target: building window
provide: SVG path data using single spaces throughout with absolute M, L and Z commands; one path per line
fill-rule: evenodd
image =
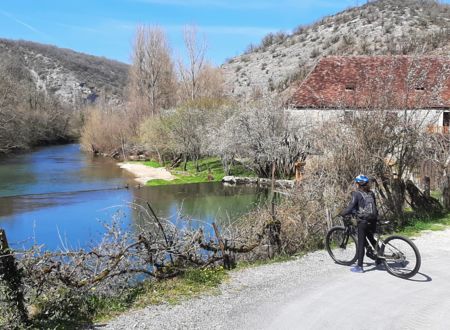
M 355 84 L 348 84 L 345 86 L 345 90 L 348 91 L 354 91 L 355 89 Z
M 398 113 L 395 111 L 388 111 L 386 114 L 387 119 L 389 120 L 393 120 L 395 123 L 395 119 L 396 121 L 398 117 Z
M 444 134 L 448 134 L 449 133 L 450 119 L 450 112 L 444 112 L 443 115 L 443 132 Z
M 354 111 L 349 110 L 345 110 L 344 113 L 344 120 L 347 122 L 352 121 L 354 118 Z
M 416 86 L 415 89 L 417 91 L 424 91 L 425 89 L 425 87 L 423 86 Z

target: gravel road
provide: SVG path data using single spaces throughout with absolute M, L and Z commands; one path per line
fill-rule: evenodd
M 221 294 L 217 296 L 205 296 L 187 301 L 175 306 L 160 305 L 122 315 L 102 329 L 328 329 L 450 329 L 450 230 L 435 232 L 427 232 L 414 240 L 422 255 L 422 266 L 419 274 L 409 280 L 403 280 L 389 275 L 386 271 L 376 269 L 373 264 L 366 265 L 364 274 L 351 273 L 347 267 L 334 264 L 325 251 L 314 252 L 296 260 L 233 272 L 229 281 L 221 286 Z

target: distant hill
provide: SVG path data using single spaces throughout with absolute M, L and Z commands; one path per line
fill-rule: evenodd
M 67 105 L 80 105 L 94 102 L 101 99 L 110 104 L 123 104 L 123 92 L 128 73 L 128 65 L 120 62 L 56 47 L 27 41 L 16 41 L 4 39 L 0 39 L 0 69 L 7 69 L 2 72 L 9 72 L 18 83 L 54 96 L 61 102 Z
M 379 0 L 369 2 L 362 6 L 349 9 L 332 16 L 326 17 L 314 24 L 297 27 L 292 34 L 277 33 L 267 35 L 258 46 L 250 46 L 244 54 L 230 59 L 222 66 L 228 91 L 235 97 L 247 97 L 255 93 L 276 91 L 289 93 L 289 87 L 301 82 L 320 57 L 331 55 L 348 55 L 431 54 L 449 56 L 450 52 L 450 5 L 428 0 Z

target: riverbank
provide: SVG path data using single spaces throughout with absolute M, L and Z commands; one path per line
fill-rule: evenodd
M 155 186 L 213 182 L 221 182 L 225 175 L 222 164 L 219 158 L 206 158 L 198 161 L 197 165 L 192 161 L 188 161 L 184 169 L 184 163 L 177 167 L 169 169 L 161 166 L 158 162 L 152 161 L 137 162 L 123 163 L 119 163 L 120 166 L 136 176 L 136 181 L 147 186 Z M 247 169 L 241 164 L 236 164 L 231 167 L 230 171 L 233 175 L 240 176 L 245 176 L 249 177 L 254 175 L 251 171 Z
M 176 179 L 170 172 L 163 167 L 158 167 L 158 168 L 146 166 L 146 165 L 138 163 L 118 163 L 119 167 L 129 172 L 135 176 L 135 181 L 136 181 L 143 185 L 152 180 L 161 180 L 170 182 Z
M 449 301 L 445 296 L 450 287 L 446 278 L 450 270 L 448 263 L 439 262 L 450 253 L 450 230 L 447 226 L 446 230 L 422 232 L 414 241 L 420 250 L 424 263 L 420 273 L 409 281 L 399 279 L 390 275 L 384 270 L 376 268 L 371 262 L 366 264 L 366 272 L 362 274 L 351 273 L 347 267 L 334 264 L 325 251 L 318 251 L 284 262 L 237 270 L 229 273 L 229 279 L 218 287 L 219 295 L 204 295 L 187 300 L 175 305 L 163 304 L 152 306 L 127 313 L 110 322 L 107 326 L 100 328 L 112 330 L 128 328 L 139 329 L 166 329 L 181 328 L 204 329 L 208 328 L 221 329 L 265 329 L 274 328 L 295 329 L 300 324 L 305 329 L 352 328 L 352 324 L 364 324 L 366 329 L 388 328 L 394 324 L 396 329 L 412 327 L 416 329 L 443 328 L 445 320 L 443 317 L 450 306 Z M 367 314 L 364 310 L 373 310 L 382 305 L 385 311 L 381 320 L 377 314 Z M 359 319 L 348 319 L 348 309 Z M 352 294 L 348 290 L 348 283 L 352 283 Z M 410 304 L 398 304 L 398 301 L 410 301 Z M 393 293 L 397 299 L 391 299 Z M 338 304 L 329 302 L 338 301 Z

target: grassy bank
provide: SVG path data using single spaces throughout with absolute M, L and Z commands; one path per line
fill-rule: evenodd
M 228 276 L 226 272 L 220 267 L 215 269 L 195 269 L 187 271 L 184 275 L 176 278 L 162 281 L 148 281 L 143 283 L 137 287 L 129 290 L 118 297 L 112 298 L 93 298 L 90 302 L 95 313 L 95 322 L 103 322 L 129 310 L 141 308 L 151 305 L 162 304 L 177 304 L 187 299 L 193 298 L 206 293 L 212 294 L 218 293 L 217 288 Z
M 410 220 L 408 224 L 403 228 L 396 233 L 403 235 L 408 236 L 416 236 L 424 231 L 435 231 L 444 230 L 450 227 L 450 213 L 441 216 L 437 216 L 428 218 L 419 218 Z
M 206 158 L 199 161 L 199 168 L 198 172 L 194 161 L 188 161 L 185 172 L 183 162 L 180 166 L 169 170 L 176 179 L 171 181 L 159 179 L 148 181 L 146 185 L 151 186 L 182 184 L 209 182 L 220 182 L 225 175 L 222 164 L 219 158 Z M 241 176 L 255 176 L 252 172 L 244 167 L 242 164 L 237 164 L 231 167 L 230 175 Z M 162 166 L 158 162 L 152 161 L 142 163 L 147 166 L 157 168 Z

